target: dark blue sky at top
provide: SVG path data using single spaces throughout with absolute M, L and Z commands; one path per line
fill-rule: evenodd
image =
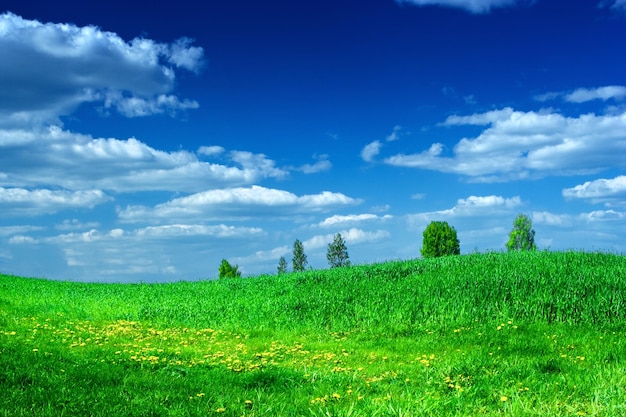
M 181 95 L 200 101 L 200 108 L 188 117 L 204 123 L 194 125 L 193 142 L 247 141 L 252 150 L 268 152 L 268 145 L 308 154 L 319 152 L 318 143 L 326 133 L 340 135 L 344 141 L 356 140 L 354 152 L 358 152 L 364 140 L 376 139 L 396 124 L 417 128 L 442 121 L 450 114 L 514 105 L 522 109 L 525 101 L 534 104 L 533 95 L 585 86 L 601 67 L 607 84 L 619 84 L 624 78 L 623 67 L 614 53 L 624 22 L 598 7 L 597 1 L 539 1 L 512 8 L 495 9 L 488 15 L 471 15 L 463 10 L 440 7 L 417 7 L 388 0 L 372 1 L 318 1 L 156 2 L 151 4 L 127 2 L 63 2 L 62 6 L 49 2 L 5 2 L 4 8 L 27 18 L 96 26 L 129 39 L 139 36 L 165 42 L 188 36 L 205 49 L 207 65 L 201 74 L 182 73 L 178 79 Z M 118 118 L 120 132 L 111 131 L 111 119 L 103 119 L 102 134 L 122 134 L 125 124 L 134 124 L 131 133 L 141 138 L 143 129 L 162 147 L 148 122 Z M 163 141 L 172 141 L 170 134 L 181 129 L 178 121 L 163 117 L 152 122 L 163 125 Z M 173 149 L 185 143 L 169 143 Z

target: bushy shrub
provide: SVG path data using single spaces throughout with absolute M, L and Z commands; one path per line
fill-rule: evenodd
M 455 229 L 446 222 L 442 221 L 432 221 L 426 228 L 423 233 L 423 242 L 421 250 L 422 257 L 427 258 L 431 258 L 450 255 L 460 255 L 460 243 Z
M 219 267 L 219 279 L 232 278 L 236 278 L 241 276 L 238 265 L 232 265 L 225 259 L 223 259 Z

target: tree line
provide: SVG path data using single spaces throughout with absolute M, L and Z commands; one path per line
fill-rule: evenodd
M 460 242 L 457 235 L 456 229 L 444 221 L 431 221 L 423 232 L 423 240 L 420 252 L 423 258 L 429 258 L 454 255 L 460 255 Z M 506 246 L 507 251 L 521 251 L 536 250 L 535 235 L 530 218 L 524 214 L 520 214 L 515 218 Z M 332 242 L 328 244 L 326 257 L 330 268 L 350 266 L 349 256 L 346 243 L 341 234 L 337 233 L 334 237 Z M 293 245 L 292 258 L 292 271 L 297 272 L 305 271 L 308 263 L 303 244 L 300 240 L 296 239 Z M 219 278 L 235 278 L 241 276 L 238 265 L 232 265 L 224 258 L 219 267 Z M 287 272 L 288 264 L 284 256 L 280 256 L 276 273 L 282 274 Z

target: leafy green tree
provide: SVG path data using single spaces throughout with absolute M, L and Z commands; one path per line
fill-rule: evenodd
M 460 243 L 455 229 L 446 222 L 442 221 L 432 221 L 425 229 L 423 233 L 423 242 L 421 250 L 421 255 L 425 258 L 431 258 L 452 255 L 460 255 Z
M 238 265 L 232 265 L 225 259 L 223 259 L 219 267 L 219 279 L 232 278 L 236 278 L 241 276 Z
M 302 242 L 297 239 L 294 243 L 293 250 L 292 266 L 294 272 L 304 271 L 307 264 L 308 263 L 306 254 L 304 252 L 304 248 Z
M 350 265 L 349 254 L 344 240 L 341 234 L 337 233 L 334 237 L 333 242 L 328 244 L 327 253 L 327 259 L 330 267 L 332 268 Z
M 506 245 L 507 251 L 523 251 L 536 250 L 536 245 L 534 241 L 535 232 L 532 228 L 532 223 L 529 217 L 523 214 L 519 214 L 515 219 L 513 223 L 513 227 L 509 235 L 509 239 Z
M 277 274 L 279 274 L 279 275 L 287 272 L 287 263 L 284 257 L 282 255 L 279 260 L 279 261 L 277 269 Z

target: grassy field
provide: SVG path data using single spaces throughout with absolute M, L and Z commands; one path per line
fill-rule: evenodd
M 626 258 L 613 254 L 570 252 L 476 254 L 243 279 L 162 284 L 86 284 L 0 276 L 0 416 L 464 416 L 487 415 L 518 416 L 626 416 Z

